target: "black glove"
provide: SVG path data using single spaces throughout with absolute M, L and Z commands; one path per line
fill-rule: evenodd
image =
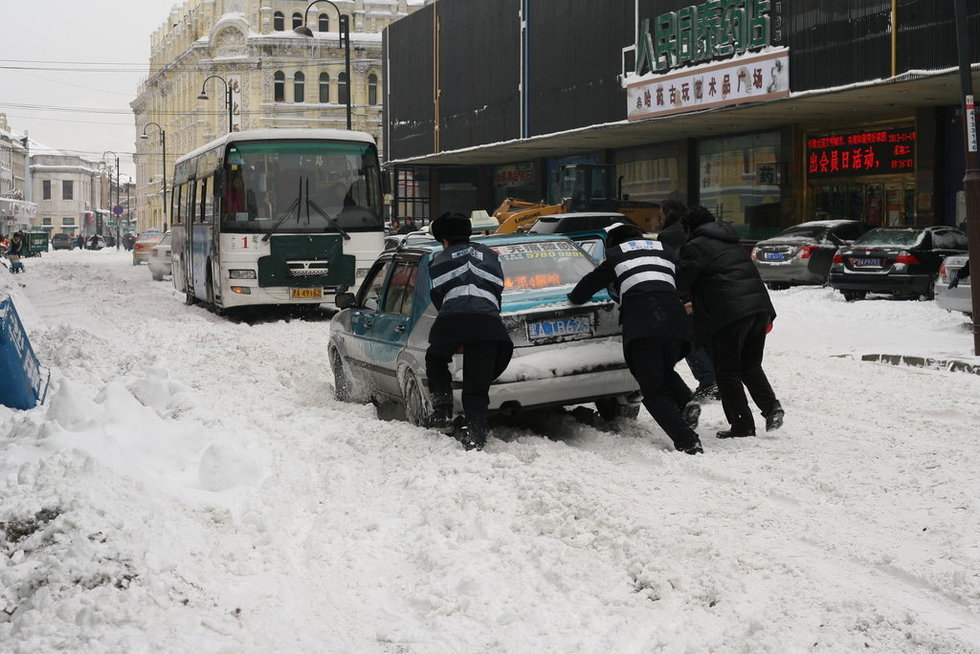
M 951 273 L 948 285 L 948 289 L 953 289 L 957 287 L 959 283 L 959 271 L 955 270 Z

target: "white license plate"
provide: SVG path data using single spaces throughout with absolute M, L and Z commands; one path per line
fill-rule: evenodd
M 531 322 L 527 324 L 528 334 L 529 339 L 533 340 L 581 334 L 591 334 L 592 330 L 591 322 L 588 317 L 576 317 L 572 318 L 562 318 Z

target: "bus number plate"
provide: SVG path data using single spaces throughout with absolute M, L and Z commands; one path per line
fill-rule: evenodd
M 296 299 L 322 299 L 322 288 L 291 288 L 291 298 Z

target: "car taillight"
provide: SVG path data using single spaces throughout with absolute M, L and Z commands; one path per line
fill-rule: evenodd
M 947 269 L 944 262 L 940 265 L 938 272 L 943 281 L 947 281 Z
M 903 251 L 897 256 L 894 263 L 899 264 L 905 264 L 918 265 L 920 262 L 916 257 L 907 251 Z
M 757 252 L 758 248 L 757 247 L 753 247 L 750 253 L 750 257 L 753 261 L 757 259 Z
M 813 251 L 817 249 L 816 246 L 803 246 L 796 255 L 801 259 L 805 259 L 810 257 Z
M 842 264 L 843 262 L 843 258 L 842 256 L 839 252 L 834 255 L 832 262 L 834 264 Z

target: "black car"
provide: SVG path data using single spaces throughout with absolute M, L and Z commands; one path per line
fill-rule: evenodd
M 70 250 L 76 246 L 76 238 L 66 233 L 57 233 L 52 235 L 50 243 L 53 250 L 67 249 Z
M 763 280 L 771 290 L 779 290 L 798 285 L 821 285 L 826 284 L 834 256 L 839 248 L 848 245 L 875 226 L 855 220 L 823 220 L 806 222 L 789 227 L 773 237 L 758 242 L 752 250 L 751 256 Z
M 862 299 L 870 292 L 932 300 L 934 283 L 942 260 L 948 255 L 965 253 L 967 249 L 967 235 L 958 229 L 946 226 L 926 227 L 882 227 L 871 230 L 847 247 L 841 248 L 833 260 L 830 275 L 830 285 L 841 292 L 848 301 Z

